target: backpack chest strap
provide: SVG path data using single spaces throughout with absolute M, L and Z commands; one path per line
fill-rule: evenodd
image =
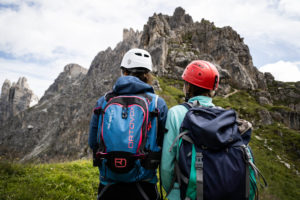
M 197 200 L 203 200 L 203 156 L 202 152 L 196 152 L 195 168 L 196 170 L 196 180 Z

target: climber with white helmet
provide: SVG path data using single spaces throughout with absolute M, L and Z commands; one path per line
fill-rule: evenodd
M 152 86 L 150 85 L 152 81 L 151 77 L 152 63 L 151 55 L 146 50 L 134 48 L 125 53 L 120 66 L 121 70 L 121 75 L 116 82 L 112 91 L 103 96 L 98 100 L 94 109 L 90 125 L 89 140 L 89 145 L 93 152 L 93 156 L 94 166 L 99 166 L 100 176 L 100 182 L 98 192 L 98 199 L 159 199 L 156 184 L 158 180 L 156 171 L 161 159 L 161 149 L 164 132 L 165 123 L 168 109 L 164 100 L 156 95 Z

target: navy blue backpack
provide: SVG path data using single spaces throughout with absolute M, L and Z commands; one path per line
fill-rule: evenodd
M 108 93 L 105 97 L 104 103 L 99 107 L 94 109 L 94 113 L 99 116 L 99 120 L 97 136 L 97 141 L 99 145 L 99 149 L 95 152 L 94 159 L 94 165 L 99 166 L 101 176 L 108 182 L 135 182 L 153 177 L 156 173 L 155 170 L 160 162 L 161 154 L 161 147 L 158 146 L 157 132 L 158 124 L 157 120 L 158 116 L 157 102 L 158 96 L 151 93 L 128 95 L 117 95 L 113 93 Z M 143 172 L 143 176 L 139 175 Z
M 195 105 L 188 103 L 181 104 L 189 109 L 181 125 L 181 132 L 174 141 L 172 147 L 177 142 L 179 153 L 179 158 L 176 162 L 175 166 L 176 180 L 180 186 L 181 199 L 187 200 L 191 199 L 204 200 L 248 200 L 251 196 L 258 198 L 258 191 L 256 185 L 256 177 L 260 173 L 254 164 L 252 153 L 248 144 L 250 140 L 251 132 L 251 126 L 240 132 L 238 124 L 235 110 L 227 110 L 215 107 L 203 107 L 199 105 Z

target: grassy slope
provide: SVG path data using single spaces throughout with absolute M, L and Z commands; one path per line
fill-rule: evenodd
M 214 101 L 216 105 L 224 107 L 232 108 L 238 111 L 240 117 L 249 120 L 255 124 L 250 145 L 254 153 L 256 164 L 266 178 L 269 184 L 269 187 L 260 191 L 261 199 L 268 200 L 295 200 L 300 198 L 300 177 L 299 173 L 300 169 L 300 163 L 299 154 L 297 155 L 296 151 L 300 149 L 300 132 L 290 129 L 279 123 L 275 122 L 270 125 L 261 125 L 259 115 L 257 114 L 259 110 L 265 109 L 271 111 L 275 106 L 270 106 L 264 107 L 258 104 L 254 98 L 244 91 L 242 91 L 231 96 L 227 99 L 216 97 Z M 290 164 L 290 170 L 284 163 L 284 162 Z
M 78 160 L 76 161 L 63 163 L 49 164 L 16 164 L 4 162 L 0 162 L 0 200 L 51 200 L 55 199 L 64 200 L 85 200 L 96 199 L 99 180 L 99 175 L 98 168 L 92 166 L 92 160 Z M 158 184 L 158 190 L 159 188 L 159 182 Z
M 98 180 L 98 169 L 92 167 L 91 161 L 81 160 L 67 163 L 51 164 L 39 164 L 35 165 L 27 164 L 26 165 L 16 164 L 0 163 L 0 199 L 13 200 L 21 199 L 25 200 L 38 199 L 79 199 L 95 199 L 96 195 Z
M 255 127 L 250 144 L 253 150 L 257 165 L 267 179 L 269 184 L 268 188 L 260 191 L 261 200 L 290 200 L 299 199 L 300 193 L 300 177 L 296 171 L 300 171 L 300 160 L 295 151 L 300 149 L 300 133 L 290 129 L 281 124 L 275 122 L 267 126 L 260 125 L 260 119 L 257 113 L 259 109 L 266 109 L 272 112 L 273 106 L 264 107 L 260 105 L 247 92 L 243 91 L 235 94 L 226 99 L 219 97 L 214 98 L 215 104 L 224 107 L 237 109 L 240 117 L 246 119 L 255 123 Z M 98 172 L 97 168 L 93 168 L 91 161 L 83 160 L 68 163 L 52 164 L 24 165 L 16 164 L 0 163 L 0 199 L 95 199 L 97 191 L 98 177 Z M 163 90 L 159 92 L 160 96 L 164 97 L 169 107 L 182 102 L 183 95 L 182 91 L 174 87 L 182 86 L 182 82 L 174 80 L 159 78 L 160 84 Z M 291 164 L 290 169 L 281 161 Z

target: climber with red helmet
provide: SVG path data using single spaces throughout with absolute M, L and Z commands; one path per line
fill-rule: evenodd
M 214 106 L 212 101 L 219 84 L 219 74 L 217 69 L 212 63 L 201 60 L 196 60 L 187 65 L 182 75 L 184 82 L 185 103 L 172 107 L 169 111 L 167 116 L 166 125 L 167 132 L 165 134 L 163 144 L 161 167 L 161 174 L 162 184 L 167 194 L 168 200 L 185 199 L 195 199 L 200 200 L 207 199 L 224 200 L 222 199 L 241 200 L 253 200 L 255 193 L 255 179 L 253 170 L 247 170 L 249 165 L 245 165 L 245 160 L 241 151 L 243 149 L 251 155 L 250 151 L 246 145 L 249 140 L 245 142 L 242 137 L 243 133 L 237 131 L 236 115 L 233 110 L 227 110 Z M 250 127 L 245 134 L 243 135 L 251 134 Z M 253 159 L 253 157 L 249 157 L 249 164 Z M 242 148 L 235 148 L 236 145 Z
M 213 97 L 216 89 L 218 88 L 219 80 L 219 74 L 215 66 L 212 64 L 206 61 L 201 60 L 197 60 L 192 62 L 187 66 L 182 75 L 182 78 L 185 82 L 184 86 L 185 86 L 186 101 L 187 100 L 194 96 L 202 95 L 203 96 Z
M 182 75 L 182 79 L 184 80 L 184 86 L 183 90 L 185 94 L 185 101 L 193 103 L 194 102 L 198 102 L 200 105 L 208 107 L 215 106 L 212 102 L 212 98 L 214 95 L 215 91 L 218 87 L 219 81 L 219 74 L 215 66 L 211 63 L 206 61 L 200 60 L 196 60 L 187 65 Z M 183 120 L 188 110 L 184 105 L 178 105 L 171 108 L 168 112 L 166 124 L 166 128 L 168 131 L 164 137 L 162 157 L 161 168 L 161 173 L 162 183 L 165 190 L 168 194 L 168 199 L 172 200 L 175 199 L 180 199 L 180 192 L 178 182 L 173 185 L 172 181 L 175 176 L 174 166 L 175 166 L 174 160 L 176 159 L 177 150 L 169 151 L 175 138 L 179 135 L 180 131 L 180 127 Z M 174 145 L 173 148 L 177 148 L 177 145 Z

